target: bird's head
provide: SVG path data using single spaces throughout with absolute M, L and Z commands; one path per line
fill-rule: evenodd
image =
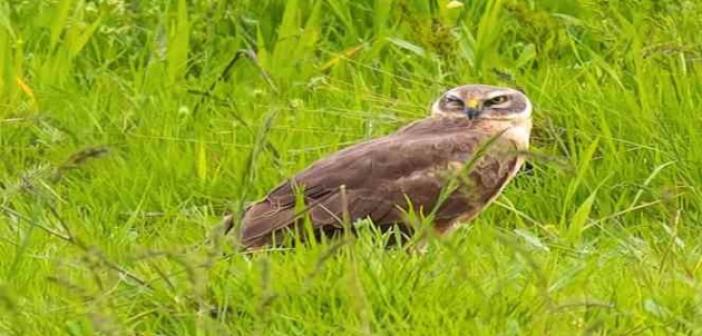
M 527 120 L 531 117 L 532 105 L 526 95 L 519 91 L 514 89 L 484 85 L 464 85 L 449 90 L 433 103 L 431 114 L 435 116 L 463 116 L 472 119 L 479 119 L 512 121 Z

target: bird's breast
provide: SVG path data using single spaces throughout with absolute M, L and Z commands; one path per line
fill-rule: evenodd
M 530 118 L 525 120 L 521 120 L 517 122 L 497 122 L 493 123 L 488 126 L 494 134 L 502 133 L 501 137 L 514 143 L 518 151 L 526 151 L 529 147 L 529 143 L 531 127 L 531 122 Z

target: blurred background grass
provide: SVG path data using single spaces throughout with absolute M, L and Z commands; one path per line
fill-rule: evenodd
M 0 6 L 0 334 L 32 335 L 313 334 L 693 334 L 702 328 L 702 243 L 700 236 L 702 164 L 699 106 L 702 101 L 702 5 L 692 0 L 482 0 L 234 1 L 8 0 Z M 382 135 L 427 114 L 429 103 L 448 87 L 476 82 L 519 87 L 535 102 L 532 170 L 519 175 L 501 198 L 472 224 L 443 241 L 434 242 L 424 257 L 382 249 L 365 233 L 350 243 L 327 243 L 285 253 L 268 253 L 249 258 L 237 253 L 215 233 L 221 215 L 259 197 L 278 182 L 323 155 L 360 140 Z

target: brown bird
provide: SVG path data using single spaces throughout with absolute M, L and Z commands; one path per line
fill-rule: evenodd
M 317 234 L 333 234 L 343 230 L 345 221 L 352 223 L 361 219 L 368 219 L 383 231 L 396 226 L 408 234 L 414 231 L 407 214 L 410 209 L 431 218 L 436 233 L 444 235 L 460 223 L 468 222 L 496 198 L 521 167 L 529 143 L 532 104 L 524 94 L 514 89 L 480 85 L 466 85 L 449 90 L 433 104 L 431 116 L 412 123 L 392 134 L 348 147 L 316 162 L 270 191 L 267 196 L 246 209 L 240 230 L 241 242 L 246 249 L 280 244 L 283 231 L 299 229 L 306 216 Z M 304 201 L 304 211 L 296 204 L 297 199 Z

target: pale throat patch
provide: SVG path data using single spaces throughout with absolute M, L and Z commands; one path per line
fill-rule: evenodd
M 489 129 L 495 134 L 502 132 L 501 138 L 507 139 L 515 143 L 519 151 L 528 150 L 529 145 L 530 133 L 532 126 L 531 118 L 525 117 L 510 119 L 483 119 L 483 126 L 485 129 Z
M 505 133 L 504 136 L 508 139 L 513 140 L 519 150 L 527 150 L 529 146 L 530 131 L 530 127 L 523 125 L 511 126 Z

